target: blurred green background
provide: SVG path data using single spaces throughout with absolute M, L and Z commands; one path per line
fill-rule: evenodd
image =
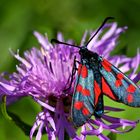
M 140 0 L 120 0 L 116 1 L 110 0 L 103 1 L 103 0 L 63 0 L 14 0 L 10 1 L 6 0 L 0 0 L 0 72 L 5 71 L 11 72 L 15 70 L 15 65 L 18 62 L 9 54 L 9 48 L 12 48 L 13 50 L 20 49 L 20 55 L 25 50 L 29 49 L 33 46 L 39 46 L 33 34 L 34 30 L 38 31 L 42 33 L 47 33 L 50 39 L 55 38 L 58 31 L 62 32 L 66 39 L 72 38 L 74 40 L 79 43 L 83 34 L 86 29 L 96 29 L 101 23 L 105 17 L 110 16 L 115 17 L 115 21 L 121 26 L 127 25 L 128 29 L 126 33 L 121 36 L 120 43 L 115 52 L 118 53 L 122 53 L 121 49 L 126 50 L 122 52 L 129 56 L 135 56 L 137 49 L 140 45 Z M 39 106 L 35 103 L 29 98 L 25 98 L 9 107 L 8 109 L 13 111 L 20 115 L 22 119 L 31 124 L 33 124 L 36 115 L 40 110 Z M 30 137 L 25 136 L 21 130 L 16 126 L 12 123 L 5 120 L 0 113 L 0 140 L 28 140 Z M 127 109 L 126 110 L 125 113 L 115 114 L 113 115 L 130 119 L 135 119 L 140 117 L 140 109 L 135 109 L 126 107 L 126 106 L 115 103 L 107 99 L 106 104 L 114 106 L 119 106 Z M 117 140 L 140 140 L 140 123 L 137 128 L 133 131 L 124 135 L 117 135 Z M 97 138 L 94 137 L 89 137 L 89 140 Z M 43 135 L 43 140 L 47 139 L 47 137 Z

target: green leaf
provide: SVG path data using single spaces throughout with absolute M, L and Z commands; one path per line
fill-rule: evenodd
M 24 134 L 29 136 L 31 128 L 33 127 L 21 120 L 19 116 L 13 113 L 8 111 L 9 116 L 11 117 L 13 122 L 24 132 Z
M 30 135 L 30 131 L 32 127 L 33 126 L 31 126 L 23 121 L 21 120 L 19 116 L 13 113 L 8 111 L 9 116 L 11 117 L 13 122 L 23 131 L 25 135 L 29 136 Z M 45 134 L 46 133 L 45 128 L 44 128 L 42 132 L 42 134 Z M 33 135 L 34 136 L 36 136 L 37 132 L 37 130 L 36 130 Z
M 112 132 L 110 132 L 107 136 L 109 138 L 111 139 L 109 140 L 117 140 L 117 134 Z

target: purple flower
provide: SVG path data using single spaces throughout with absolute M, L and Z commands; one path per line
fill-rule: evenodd
M 43 130 L 45 129 L 49 140 L 55 140 L 57 136 L 59 140 L 64 140 L 65 133 L 74 140 L 85 140 L 87 135 L 95 135 L 101 140 L 110 140 L 106 136 L 102 134 L 103 130 L 108 130 L 115 133 L 122 133 L 127 132 L 133 129 L 139 121 L 131 121 L 109 116 L 108 113 L 112 111 L 118 112 L 123 110 L 121 109 L 105 106 L 105 113 L 100 119 L 94 118 L 89 119 L 86 124 L 81 127 L 81 133 L 79 137 L 76 132 L 77 129 L 73 125 L 70 115 L 72 96 L 74 90 L 74 86 L 75 76 L 71 87 L 67 93 L 63 91 L 69 87 L 73 64 L 74 56 L 80 60 L 77 48 L 60 44 L 53 45 L 49 42 L 47 37 L 42 35 L 35 31 L 34 34 L 37 38 L 41 46 L 41 49 L 34 48 L 24 53 L 24 57 L 21 57 L 18 50 L 16 54 L 12 53 L 16 59 L 20 61 L 20 63 L 17 67 L 16 65 L 17 71 L 12 74 L 2 73 L 0 79 L 0 96 L 5 95 L 10 99 L 8 103 L 14 102 L 12 100 L 18 99 L 25 96 L 31 96 L 35 102 L 41 105 L 42 109 L 38 114 L 32 128 L 30 132 L 30 139 L 32 140 L 34 134 L 37 129 L 36 140 L 40 140 L 42 135 Z M 140 55 L 138 50 L 137 55 L 133 58 L 129 58 L 124 55 L 120 55 L 112 56 L 110 54 L 112 50 L 116 47 L 118 38 L 126 29 L 126 27 L 117 27 L 117 23 L 113 23 L 109 24 L 106 24 L 98 34 L 92 40 L 88 45 L 88 49 L 93 50 L 107 59 L 116 66 L 120 68 L 123 73 L 130 72 L 129 77 L 137 83 L 140 76 L 140 72 L 137 76 L 136 72 L 140 63 Z M 81 45 L 83 45 L 85 41 L 87 36 L 87 31 L 82 38 Z M 65 41 L 62 36 L 59 32 L 57 39 L 61 41 Z M 109 29 L 102 36 L 101 35 L 104 29 Z M 122 131 L 117 130 L 121 127 L 124 129 Z M 68 43 L 72 44 L 73 42 L 69 39 Z M 4 76 L 9 77 L 8 81 Z M 128 125 L 130 129 L 125 129 Z M 92 31 L 91 35 L 94 33 Z

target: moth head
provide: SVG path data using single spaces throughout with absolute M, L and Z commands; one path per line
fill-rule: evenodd
M 85 56 L 88 52 L 88 51 L 87 47 L 84 46 L 80 48 L 79 53 L 81 56 Z
M 79 53 L 82 59 L 87 60 L 89 62 L 97 62 L 98 61 L 98 57 L 99 57 L 97 53 L 89 50 L 85 47 L 81 47 L 79 51 Z

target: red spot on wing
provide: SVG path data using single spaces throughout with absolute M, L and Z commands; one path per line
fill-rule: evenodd
M 77 72 L 80 77 L 81 72 L 82 64 L 79 64 L 78 68 L 78 72 Z
M 133 95 L 132 94 L 128 94 L 127 99 L 128 103 L 132 103 L 134 99 L 133 100 Z
M 78 110 L 81 110 L 83 106 L 83 102 L 81 101 L 76 101 L 74 104 L 74 108 Z
M 115 86 L 118 87 L 120 87 L 122 85 L 122 81 L 120 80 L 116 80 L 115 82 Z
M 111 72 L 111 68 L 112 64 L 110 63 L 105 59 L 103 59 L 102 64 L 102 65 L 106 71 Z
M 90 91 L 87 89 L 83 89 L 82 91 L 82 95 L 86 96 L 90 96 Z
M 76 91 L 82 93 L 83 96 L 90 96 L 90 91 L 89 90 L 85 88 L 84 90 L 82 86 L 83 85 L 78 84 L 76 88 Z
M 82 92 L 82 88 L 83 90 L 82 85 L 78 84 L 76 88 L 77 93 L 78 92 Z
M 122 81 L 121 81 L 124 77 L 125 76 L 121 73 L 118 73 L 116 76 L 117 80 L 115 81 L 115 85 L 116 87 L 120 87 L 122 85 Z
M 122 80 L 124 77 L 125 76 L 121 73 L 118 73 L 117 75 L 117 79 L 118 79 Z
M 128 86 L 127 91 L 127 92 L 132 93 L 134 93 L 136 89 L 136 87 L 131 84 L 131 85 Z
M 101 91 L 100 87 L 96 81 L 94 81 L 94 88 L 95 98 L 95 102 L 94 100 L 95 106 L 97 104 L 99 96 L 100 96 L 101 92 Z
M 109 86 L 103 77 L 102 78 L 102 89 L 103 93 L 111 98 L 111 99 L 116 100 L 117 100 L 110 88 Z
M 91 113 L 89 111 L 85 106 L 82 110 L 83 115 L 87 116 L 88 115 Z
M 81 70 L 81 74 L 82 78 L 86 78 L 88 75 L 88 70 L 86 66 L 84 65 L 83 65 Z

